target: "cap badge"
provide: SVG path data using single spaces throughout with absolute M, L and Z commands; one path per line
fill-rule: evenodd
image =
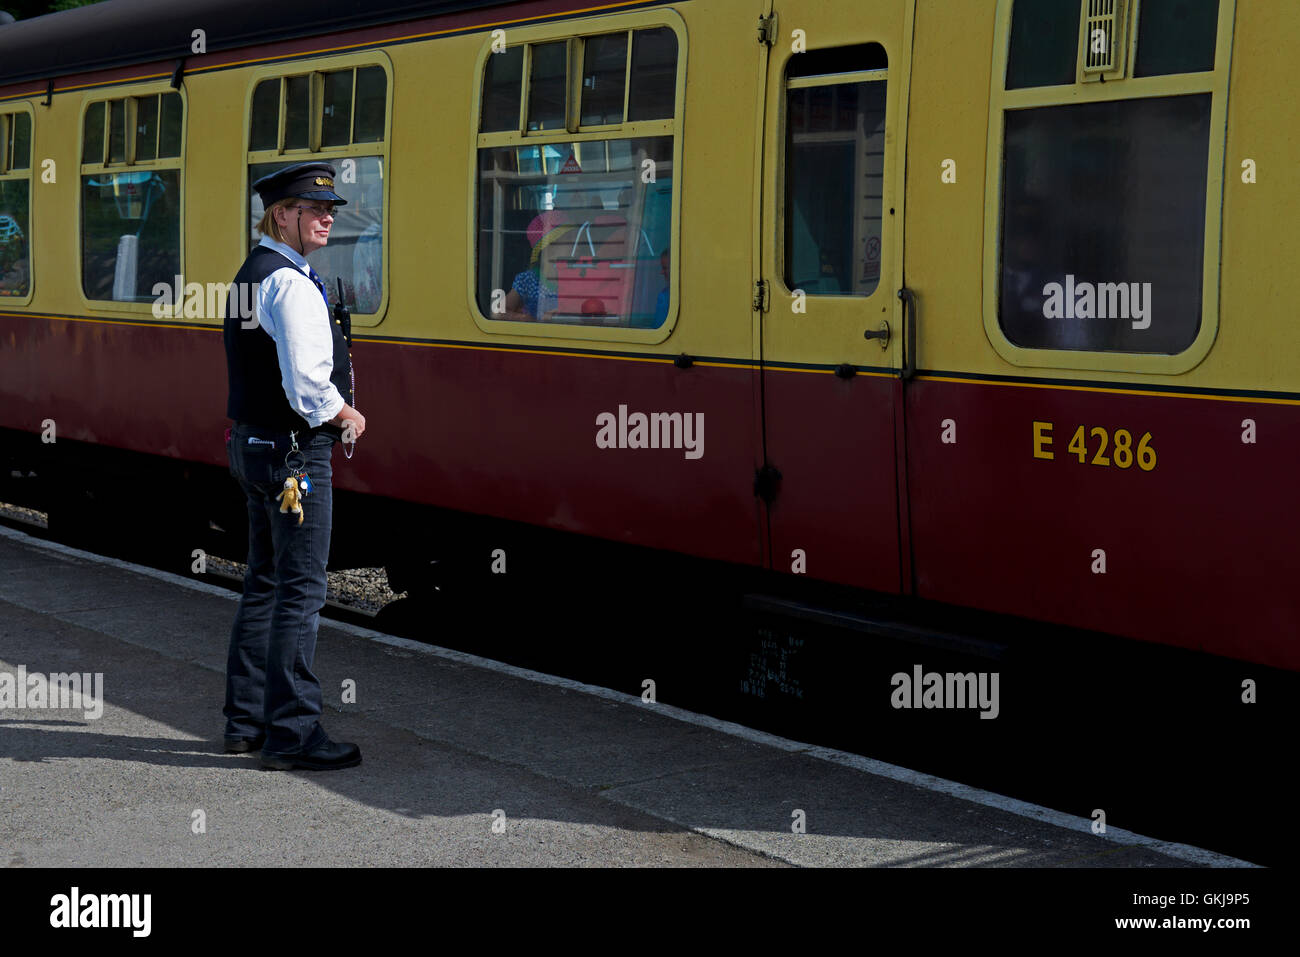
M 316 177 L 314 181 L 315 185 L 322 186 L 333 189 L 334 183 L 332 179 L 321 177 Z

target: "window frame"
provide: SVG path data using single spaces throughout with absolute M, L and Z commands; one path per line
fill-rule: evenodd
M 337 170 L 342 159 L 379 156 L 383 168 L 381 244 L 381 297 L 374 313 L 352 313 L 353 327 L 369 328 L 379 325 L 385 317 L 390 301 L 390 215 L 391 161 L 393 126 L 394 71 L 391 59 L 383 50 L 374 49 L 361 52 L 284 61 L 255 69 L 248 76 L 243 115 L 243 154 L 240 239 L 237 261 L 242 263 L 249 255 L 247 242 L 251 225 L 247 222 L 247 205 L 252 189 L 249 170 L 255 164 L 319 161 L 331 163 Z M 383 68 L 386 77 L 384 135 L 381 141 L 351 142 L 345 146 L 321 146 L 322 116 L 317 109 L 323 94 L 323 76 L 313 75 L 348 69 L 357 70 L 371 66 Z M 258 84 L 267 79 L 305 76 L 309 78 L 308 146 L 304 149 L 283 149 L 251 150 L 253 100 Z M 277 144 L 283 144 L 287 111 L 284 107 L 282 83 L 277 139 Z M 352 125 L 355 131 L 356 80 L 354 75 Z M 340 182 L 339 186 L 345 190 L 348 185 Z
M 492 35 L 486 31 L 475 64 L 468 138 L 468 228 L 466 286 L 468 313 L 481 332 L 501 336 L 650 344 L 661 343 L 671 336 L 679 317 L 681 206 L 681 185 L 687 57 L 687 32 L 683 19 L 671 9 L 663 8 L 508 29 L 507 49 L 525 44 L 522 67 L 519 129 L 489 133 L 479 133 L 488 57 L 492 56 Z M 652 329 L 493 319 L 483 314 L 478 304 L 479 150 L 593 141 L 630 140 L 671 135 L 673 185 L 671 202 L 669 299 L 667 316 L 661 325 Z M 624 123 L 580 126 L 582 79 L 582 52 L 589 37 L 661 27 L 673 30 L 677 40 L 677 53 L 673 118 L 626 122 L 631 90 L 632 42 L 628 45 L 624 92 Z M 569 42 L 566 126 L 552 131 L 527 131 L 532 44 L 561 41 Z
M 189 114 L 188 94 L 184 86 L 175 89 L 168 80 L 90 90 L 83 96 L 78 113 L 76 209 L 77 241 L 77 293 L 87 311 L 128 313 L 158 322 L 174 321 L 181 313 L 183 290 L 174 307 L 160 319 L 154 316 L 154 301 L 132 302 L 89 298 L 85 289 L 84 205 L 85 197 L 83 178 L 88 175 L 137 171 L 176 171 L 178 175 L 178 260 L 181 276 L 185 276 L 186 256 L 186 162 Z M 181 97 L 181 121 L 180 152 L 176 157 L 139 161 L 134 158 L 136 137 L 134 133 L 135 98 L 159 96 L 158 136 L 161 136 L 161 97 L 166 94 L 175 94 Z M 103 102 L 107 115 L 111 110 L 110 102 L 124 100 L 126 129 L 133 133 L 124 137 L 124 160 L 120 162 L 84 163 L 86 113 L 92 105 Z M 109 137 L 106 130 L 104 150 L 106 156 L 109 149 Z
M 787 189 L 789 174 L 789 94 L 791 90 L 820 88 L 845 84 L 881 82 L 885 83 L 885 139 L 888 146 L 888 133 L 891 128 L 890 101 L 891 66 L 791 78 L 783 72 L 778 124 L 780 154 L 776 170 L 777 188 L 773 239 L 775 243 L 774 260 L 776 275 L 771 278 L 786 295 L 793 296 L 796 290 L 787 284 L 787 220 L 789 212 L 789 199 Z M 883 151 L 881 166 L 881 248 L 880 271 L 875 289 L 869 294 L 804 292 L 807 297 L 823 300 L 843 300 L 873 306 L 878 303 L 877 296 L 884 290 L 890 298 L 894 294 L 886 289 L 885 239 L 886 223 L 885 211 L 889 206 L 885 199 L 890 173 L 887 164 L 889 149 Z M 813 49 L 814 53 L 838 48 L 831 46 Z M 785 71 L 789 69 L 791 60 L 786 62 Z
M 0 307 L 27 307 L 32 303 L 36 286 L 35 249 L 32 240 L 32 229 L 34 205 L 34 171 L 36 167 L 37 144 L 37 133 L 34 108 L 31 100 L 0 101 L 0 115 L 16 115 L 22 113 L 28 116 L 30 127 L 30 153 L 28 168 L 18 171 L 4 170 L 3 166 L 7 159 L 0 160 L 0 180 L 7 181 L 27 180 L 28 184 L 28 205 L 27 212 L 28 234 L 26 238 L 28 254 L 28 292 L 25 297 L 9 296 L 0 297 Z M 6 137 L 0 136 L 0 149 L 7 149 Z
M 1189 371 L 1205 359 L 1218 333 L 1221 280 L 1222 211 L 1225 180 L 1227 94 L 1237 0 L 1220 0 L 1216 39 L 1215 69 L 1211 71 L 1141 77 L 1131 75 L 1138 43 L 1139 2 L 1132 3 L 1124 78 L 1102 82 L 1078 80 L 1071 84 L 1006 89 L 1013 0 L 998 0 L 994 33 L 984 197 L 983 274 L 983 321 L 987 339 L 997 354 L 1013 365 L 1024 367 L 1175 375 Z M 1203 249 L 1200 329 L 1190 345 L 1180 353 L 1168 354 L 1026 348 L 1010 342 L 1001 327 L 998 309 L 1001 281 L 1001 220 L 1006 112 L 1011 110 L 1207 93 L 1211 95 Z

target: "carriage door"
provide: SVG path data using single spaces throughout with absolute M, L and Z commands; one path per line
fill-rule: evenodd
M 759 234 L 756 243 L 755 311 L 762 374 L 765 465 L 755 483 L 766 508 L 772 568 L 885 592 L 897 592 L 905 579 L 900 544 L 897 416 L 901 407 L 901 318 L 904 127 L 912 0 L 881 0 L 867 4 L 830 4 L 817 0 L 775 0 L 770 16 L 759 23 L 760 42 L 767 44 Z

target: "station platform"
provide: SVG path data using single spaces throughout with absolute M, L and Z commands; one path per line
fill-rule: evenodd
M 0 674 L 102 673 L 102 713 L 0 706 L 0 864 L 16 867 L 363 866 L 581 866 L 1162 868 L 1250 866 L 1246 862 L 1185 845 L 1163 843 L 1115 828 L 1094 835 L 1089 821 L 858 756 L 787 740 L 662 704 L 321 618 L 316 667 L 327 702 L 323 723 L 333 739 L 358 742 L 364 755 L 359 767 L 327 772 L 262 770 L 257 754 L 225 755 L 222 747 L 225 655 L 237 595 L 206 583 L 85 553 L 0 527 Z M 347 681 L 355 682 L 355 703 L 342 703 Z

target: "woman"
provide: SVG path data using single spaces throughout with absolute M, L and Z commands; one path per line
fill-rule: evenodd
M 553 264 L 555 252 L 545 254 L 557 241 L 572 229 L 572 225 L 566 222 L 561 211 L 550 210 L 539 213 L 527 227 L 527 237 L 532 248 L 529 267 L 515 276 L 506 300 L 506 318 L 522 321 L 547 321 L 559 305 Z
M 250 549 L 243 594 L 232 628 L 227 667 L 225 750 L 234 753 L 261 750 L 263 767 L 323 770 L 351 767 L 362 761 L 356 744 L 332 741 L 321 726 L 322 691 L 312 671 L 320 610 L 324 604 L 332 517 L 331 452 L 337 440 L 353 441 L 365 432 L 366 420 L 353 406 L 348 345 L 340 327 L 332 320 L 323 284 L 306 258 L 327 245 L 335 207 L 346 201 L 334 191 L 334 168 L 324 163 L 301 163 L 282 169 L 253 183 L 266 209 L 258 228 L 263 236 L 235 277 L 224 326 L 230 388 L 227 414 L 235 420 L 227 442 L 230 469 L 247 497 Z M 249 285 L 256 289 L 256 316 L 245 322 L 234 306 Z

